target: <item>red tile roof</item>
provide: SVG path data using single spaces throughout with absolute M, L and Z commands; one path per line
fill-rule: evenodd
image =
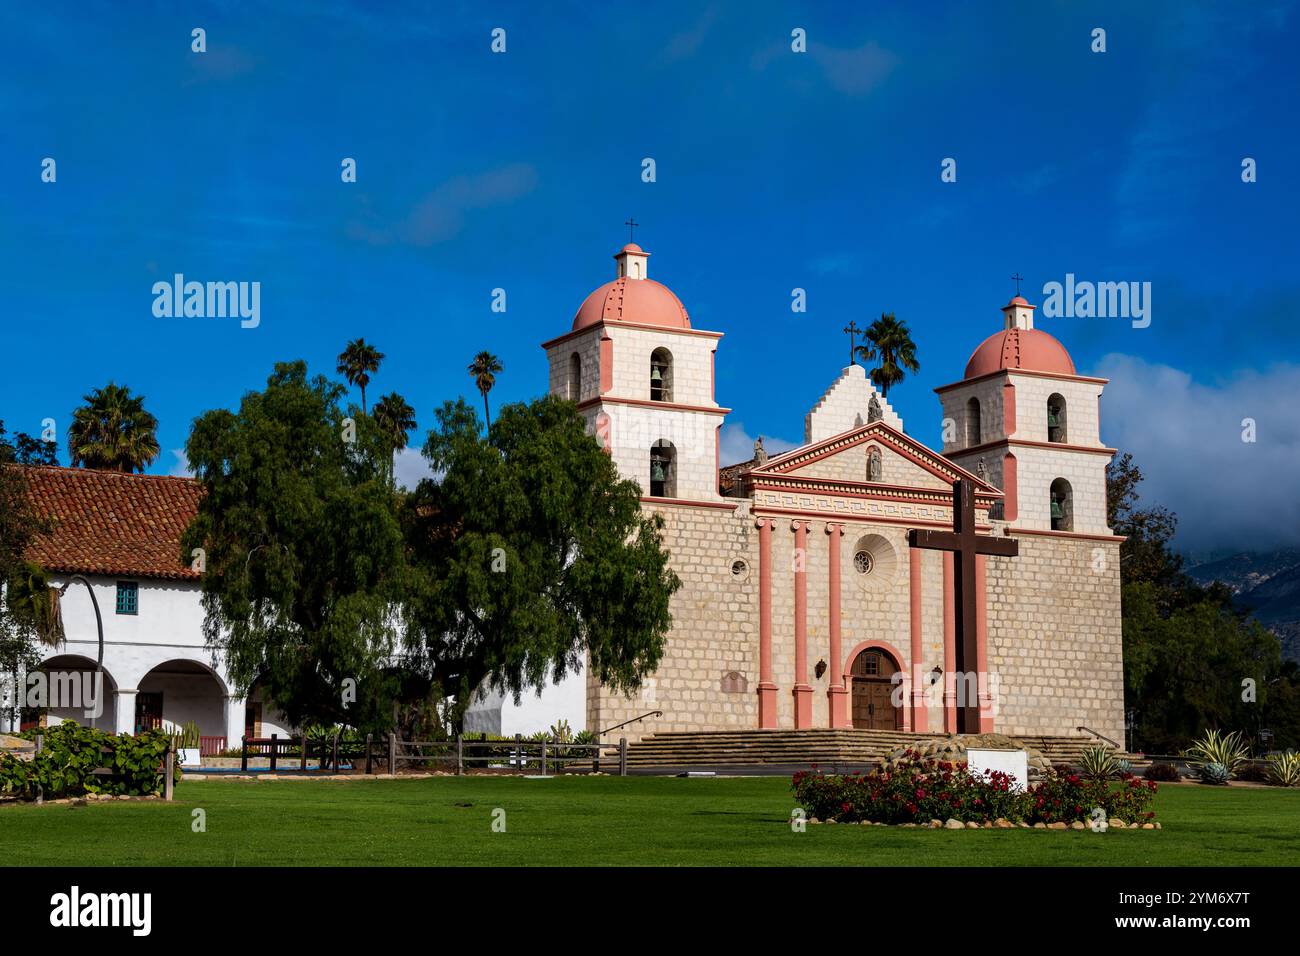
M 36 512 L 52 521 L 52 533 L 39 537 L 28 550 L 28 558 L 48 570 L 139 577 L 197 580 L 200 576 L 181 560 L 181 535 L 196 513 L 202 487 L 190 478 L 131 474 L 75 468 L 36 466 L 25 468 L 30 494 Z

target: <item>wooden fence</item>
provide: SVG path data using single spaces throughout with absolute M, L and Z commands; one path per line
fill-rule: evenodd
M 525 739 L 519 734 L 512 740 L 492 740 L 468 738 L 460 735 L 453 739 L 422 741 L 404 741 L 393 734 L 377 739 L 371 734 L 363 740 L 342 740 L 336 734 L 330 741 L 298 737 L 280 737 L 273 733 L 269 738 L 242 738 L 241 771 L 247 771 L 249 755 L 269 757 L 269 771 L 276 771 L 281 762 L 296 763 L 300 772 L 306 772 L 312 750 L 318 759 L 321 773 L 328 767 L 336 771 L 344 760 L 352 761 L 354 767 L 363 762 L 365 774 L 374 774 L 376 764 L 386 765 L 387 773 L 394 774 L 399 761 L 454 765 L 456 775 L 463 774 L 468 765 L 498 765 L 521 772 L 538 768 L 543 775 L 577 765 L 589 766 L 592 772 L 600 772 L 602 763 L 622 776 L 627 776 L 627 738 L 620 738 L 616 754 L 602 758 L 602 752 L 611 746 L 595 743 L 585 744 Z

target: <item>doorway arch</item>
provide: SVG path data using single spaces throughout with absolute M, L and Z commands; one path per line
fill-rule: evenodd
M 904 707 L 894 707 L 893 696 L 898 684 L 895 676 L 901 669 L 899 658 L 893 650 L 878 642 L 869 642 L 858 647 L 851 654 L 846 672 L 850 693 L 850 711 L 852 726 L 856 729 L 903 730 Z

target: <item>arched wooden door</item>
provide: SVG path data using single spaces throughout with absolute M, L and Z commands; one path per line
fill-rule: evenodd
M 879 648 L 866 648 L 856 656 L 850 668 L 852 725 L 856 729 L 901 730 L 902 709 L 894 707 L 891 698 L 896 686 L 892 678 L 900 667 L 890 654 Z

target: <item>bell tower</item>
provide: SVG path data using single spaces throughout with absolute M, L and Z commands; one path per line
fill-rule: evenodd
M 1105 468 L 1116 450 L 1103 446 L 1099 435 L 1100 397 L 1108 380 L 1078 375 L 1070 355 L 1057 339 L 1034 325 L 1035 307 L 1017 294 L 1003 309 L 1003 329 L 986 338 L 970 357 L 962 381 L 936 388 L 943 406 L 943 453 L 948 459 L 1004 491 L 1001 513 L 993 512 L 1013 529 L 1107 536 Z
M 592 432 L 611 455 L 623 476 L 638 482 L 644 498 L 653 501 L 718 501 L 719 434 L 728 409 L 717 406 L 714 394 L 714 357 L 721 334 L 692 328 L 688 314 L 678 297 L 666 286 L 648 277 L 649 252 L 630 242 L 615 254 L 615 278 L 590 293 L 577 311 L 570 332 L 543 343 L 550 367 L 549 390 L 575 402 Z

